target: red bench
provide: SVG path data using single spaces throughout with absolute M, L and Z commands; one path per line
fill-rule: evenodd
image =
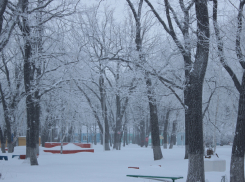
M 57 146 L 61 146 L 61 144 L 62 143 L 58 142 L 50 143 L 52 142 L 48 143 L 50 142 L 45 142 L 45 148 L 51 148 Z M 67 145 L 69 143 L 63 143 L 63 145 Z
M 87 144 L 79 143 L 73 143 L 73 144 L 82 148 L 92 148 L 92 144 L 86 143 Z
M 64 150 L 63 149 L 62 154 L 70 154 L 82 152 L 90 152 L 94 153 L 94 149 L 84 149 L 82 150 Z M 44 152 L 50 152 L 54 154 L 59 154 L 60 152 L 60 150 L 44 150 Z

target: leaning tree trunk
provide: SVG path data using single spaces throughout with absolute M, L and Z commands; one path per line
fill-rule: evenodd
M 218 25 L 217 18 L 218 0 L 213 0 L 213 21 L 215 32 L 218 50 L 218 54 L 220 58 L 220 61 L 224 67 L 231 77 L 236 87 L 240 94 L 237 121 L 235 134 L 232 149 L 230 168 L 230 182 L 237 182 L 244 181 L 244 152 L 245 142 L 244 138 L 245 132 L 245 123 L 244 125 L 245 117 L 245 72 L 243 71 L 242 81 L 241 86 L 235 74 L 229 66 L 225 62 L 223 42 L 220 35 L 220 31 Z M 243 18 L 243 14 L 242 14 L 245 1 L 240 1 L 238 12 L 237 20 L 236 51 L 237 57 L 244 71 L 245 67 L 244 62 L 244 58 L 241 47 L 241 36 L 243 25 L 242 26 Z
M 145 72 L 145 78 L 147 89 L 148 97 L 150 112 L 150 121 L 151 127 L 152 145 L 154 157 L 154 160 L 158 160 L 163 158 L 160 146 L 159 129 L 157 111 L 156 101 L 154 97 L 154 92 L 152 86 L 151 77 L 150 79 L 149 73 Z M 140 21 L 141 17 L 141 13 L 143 2 L 143 0 L 139 1 L 138 11 L 137 13 L 133 5 L 130 0 L 127 0 L 128 3 L 133 13 L 136 25 L 136 37 L 135 35 L 136 50 L 139 54 L 139 59 L 142 65 L 146 62 L 144 54 L 142 52 L 142 43 L 143 41 L 141 35 L 141 23 Z
M 244 181 L 244 170 L 240 170 L 240 169 L 244 169 L 244 158 L 245 142 L 244 138 L 245 134 L 245 122 L 244 124 L 245 118 L 245 72 L 243 72 L 243 75 L 241 87 L 239 102 L 238 114 L 237 121 L 236 129 L 233 143 L 232 150 L 231 160 L 230 167 L 230 182 L 237 182 Z
M 158 121 L 157 108 L 156 101 L 154 97 L 154 93 L 153 93 L 151 80 L 147 74 L 147 76 L 146 83 L 148 91 L 149 106 L 150 110 L 150 118 L 151 130 L 152 146 L 153 150 L 154 160 L 159 160 L 163 158 L 162 152 L 160 146 L 159 129 Z

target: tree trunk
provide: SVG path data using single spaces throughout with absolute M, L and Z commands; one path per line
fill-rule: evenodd
M 6 129 L 7 142 L 8 146 L 8 153 L 13 153 L 13 147 L 11 139 L 12 135 L 11 137 L 11 126 L 10 119 L 9 114 L 10 116 L 9 110 L 7 106 L 7 103 L 6 103 L 4 94 L 2 88 L 1 84 L 0 82 L 0 87 L 1 99 L 4 112 L 4 117 Z
M 32 49 L 30 39 L 30 32 L 31 32 L 28 19 L 28 16 L 22 16 L 22 21 L 23 23 L 19 25 L 25 42 L 24 49 L 24 81 L 26 96 L 27 94 L 26 101 L 27 122 L 26 150 L 26 157 L 30 157 L 30 161 L 31 165 L 38 165 L 37 161 L 36 150 L 36 123 L 34 115 L 35 111 L 34 103 L 33 94 L 31 94 L 32 86 L 31 82 L 32 83 L 34 79 L 34 71 L 32 67 L 31 59 Z M 22 13 L 26 13 L 27 10 L 28 12 L 28 7 L 29 3 L 28 0 L 22 0 L 21 3 L 21 7 Z
M 153 99 L 154 93 L 153 95 L 153 90 L 151 89 L 152 85 L 150 78 L 147 78 L 146 82 L 148 89 L 149 109 L 150 107 L 150 118 L 151 130 L 152 144 L 154 159 L 155 160 L 159 160 L 163 158 L 162 152 L 160 146 L 159 130 L 158 119 L 157 110 L 156 101 L 154 97 Z
M 223 44 L 221 36 L 220 37 L 220 32 L 217 21 L 217 16 L 218 2 L 217 0 L 213 0 L 213 21 L 214 25 L 217 44 L 218 50 L 218 54 L 220 58 L 220 61 L 224 67 L 231 77 L 236 87 L 240 94 L 237 121 L 236 125 L 236 129 L 233 143 L 230 167 L 230 182 L 237 182 L 244 181 L 244 152 L 245 142 L 244 138 L 245 134 L 245 123 L 244 125 L 245 118 L 245 74 L 244 70 L 245 68 L 242 50 L 241 45 L 241 35 L 243 27 L 242 22 L 243 24 L 243 9 L 245 1 L 240 1 L 238 12 L 237 20 L 236 45 L 236 53 L 243 70 L 242 82 L 240 83 L 236 76 L 236 75 L 225 61 Z
M 97 138 L 96 135 L 97 137 L 96 128 L 96 122 L 94 125 L 94 145 L 97 145 Z
M 100 133 L 100 142 L 102 146 L 103 144 L 103 133 Z
M 203 154 L 204 156 L 203 141 L 202 103 L 203 82 L 205 75 L 208 61 L 209 53 L 209 36 L 210 38 L 209 29 L 209 19 L 208 12 L 207 1 L 199 0 L 195 0 L 195 6 L 197 22 L 197 44 L 195 60 L 192 70 L 190 73 L 190 86 L 189 90 L 192 97 L 190 97 L 188 109 L 190 113 L 189 127 L 188 125 L 189 131 L 188 135 L 189 139 L 189 151 L 188 156 L 189 160 L 187 180 L 189 182 L 194 182 L 198 181 L 203 182 L 205 181 L 204 165 L 204 161 Z
M 36 99 L 35 103 L 34 108 L 35 106 L 35 127 L 34 125 L 35 129 L 35 133 L 36 149 L 36 154 L 39 155 L 39 139 L 40 123 L 40 105 L 38 95 L 38 93 L 40 92 L 36 91 L 35 96 L 35 101 Z
M 140 145 L 142 148 L 145 144 L 145 123 L 143 119 L 140 123 Z
M 164 125 L 163 138 L 164 136 L 163 143 L 163 148 L 166 149 L 167 149 L 168 139 L 168 130 L 169 120 L 170 110 L 168 110 L 166 114 L 165 123 L 164 121 Z
M 145 78 L 147 89 L 149 106 L 150 110 L 150 120 L 151 128 L 152 142 L 152 146 L 153 150 L 154 160 L 158 160 L 163 158 L 160 146 L 159 131 L 159 129 L 157 111 L 156 101 L 154 97 L 155 95 L 152 86 L 151 77 L 150 79 L 149 73 L 145 72 Z M 136 34 L 135 36 L 136 50 L 139 54 L 139 59 L 142 64 L 144 64 L 146 60 L 145 61 L 145 57 L 142 53 L 142 43 L 143 41 L 141 35 L 141 21 L 140 23 L 141 15 L 141 11 L 143 3 L 143 0 L 140 0 L 138 8 L 138 12 L 137 14 L 133 5 L 130 0 L 127 0 L 128 3 L 133 13 L 136 25 Z
M 125 147 L 126 146 L 127 138 L 127 131 L 124 131 L 123 140 L 123 146 Z
M 188 156 L 189 160 L 188 171 L 187 181 L 190 182 L 194 182 L 198 181 L 203 182 L 205 181 L 204 174 L 204 170 L 203 149 L 203 134 L 202 113 L 202 85 L 199 83 L 197 78 L 195 78 L 192 83 L 192 91 L 193 91 L 191 103 L 189 109 L 191 111 L 189 131 L 189 152 Z
M 5 145 L 6 145 L 4 141 L 2 144 L 1 142 L 1 149 L 2 153 L 6 153 L 5 149 Z
M 105 70 L 101 69 L 100 72 L 99 83 L 99 87 L 101 99 L 101 102 L 102 114 L 104 121 L 104 126 L 102 127 L 105 127 L 105 151 L 110 150 L 109 142 L 110 136 L 109 130 L 108 117 L 106 102 L 106 92 L 105 88 L 104 81 Z
M 87 129 L 87 144 L 88 142 L 88 125 L 86 125 Z
M 28 119 L 30 119 L 26 122 L 30 123 L 29 141 L 30 143 L 29 149 L 30 161 L 31 165 L 38 165 L 37 158 L 36 141 L 36 127 L 35 114 L 35 109 L 34 102 L 30 95 L 28 97 L 27 95 L 26 101 L 27 111 L 27 115 L 29 115 Z
M 26 158 L 30 158 L 30 128 L 29 124 L 27 124 L 26 139 Z
M 0 135 L 1 145 L 1 149 L 2 153 L 6 153 L 5 149 L 6 137 L 6 131 L 3 131 L 0 126 Z
M 132 144 L 135 144 L 135 126 L 133 126 L 133 130 L 132 139 Z
M 109 141 L 110 137 L 109 130 L 109 126 L 107 116 L 107 114 L 106 114 L 105 129 L 105 149 L 106 151 L 110 150 Z M 107 112 L 107 110 L 105 111 Z
M 126 132 L 127 130 L 126 140 L 126 144 L 127 146 L 130 142 L 130 128 L 127 127 L 127 128 Z
M 174 147 L 172 146 L 176 144 L 176 133 L 177 125 L 177 121 L 175 121 L 177 120 L 173 121 L 173 126 L 171 136 L 170 146 L 169 149 L 172 149 Z
M 82 132 L 80 128 L 79 133 L 79 142 L 82 143 Z
M 189 131 L 190 115 L 189 102 L 190 98 L 189 98 L 191 94 L 190 95 L 189 91 L 190 90 L 188 86 L 184 91 L 184 100 L 185 104 L 188 108 L 185 109 L 185 154 L 184 159 L 188 159 L 189 147 Z M 188 85 L 190 84 L 188 83 L 187 83 Z M 189 79 L 189 76 L 188 77 Z
M 110 147 L 114 146 L 114 134 L 110 134 Z
M 245 134 L 245 122 L 244 124 L 245 118 L 245 72 L 243 72 L 243 75 L 241 87 L 239 102 L 238 114 L 237 121 L 236 129 L 233 143 L 232 150 L 231 160 L 230 167 L 230 182 L 237 182 L 244 181 L 244 158 L 245 142 L 244 138 Z

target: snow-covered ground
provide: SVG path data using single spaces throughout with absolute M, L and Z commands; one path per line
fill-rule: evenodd
M 185 178 L 177 180 L 177 182 L 182 182 L 186 181 L 188 165 L 188 160 L 184 160 L 184 147 L 173 146 L 175 148 L 162 150 L 164 158 L 159 161 L 153 161 L 153 153 L 151 147 L 143 148 L 133 144 L 128 145 L 130 146 L 124 147 L 119 151 L 118 150 L 104 151 L 101 145 L 94 145 L 95 152 L 93 153 L 62 154 L 55 154 L 42 152 L 46 148 L 40 147 L 40 155 L 38 158 L 39 166 L 31 166 L 27 160 L 21 160 L 17 158 L 11 158 L 12 154 L 4 154 L 0 153 L 0 155 L 8 155 L 9 161 L 4 161 L 0 160 L 0 172 L 2 175 L 1 180 L 8 182 L 87 182 L 148 182 L 151 180 L 145 179 L 125 177 L 128 174 L 151 175 L 162 176 L 182 176 Z M 221 176 L 226 175 L 229 179 L 229 170 L 231 150 L 231 146 L 217 146 L 217 152 L 219 157 L 226 160 L 226 172 L 206 172 L 205 175 L 206 181 L 211 182 L 217 182 L 221 181 Z M 25 154 L 25 147 L 16 147 L 14 154 Z M 69 144 L 64 146 L 64 150 L 69 149 L 80 149 L 82 148 Z M 127 167 L 139 167 L 139 169 L 132 169 Z

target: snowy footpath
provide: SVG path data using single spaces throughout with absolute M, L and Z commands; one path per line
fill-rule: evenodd
M 188 160 L 184 160 L 184 147 L 180 147 L 176 146 L 172 149 L 162 149 L 162 151 L 164 158 L 158 161 L 153 161 L 153 153 L 151 147 L 146 148 L 142 148 L 131 143 L 129 146 L 124 147 L 120 150 L 103 151 L 103 147 L 100 145 L 92 145 L 95 150 L 95 153 L 86 152 L 71 154 L 55 154 L 43 152 L 44 148 L 40 146 L 40 154 L 38 158 L 39 166 L 30 166 L 29 161 L 27 160 L 21 160 L 17 158 L 12 158 L 12 155 L 25 154 L 25 147 L 16 147 L 14 154 L 3 154 L 0 151 L 0 155 L 8 155 L 8 161 L 0 160 L 0 169 L 1 177 L 0 181 L 9 182 L 149 182 L 152 180 L 145 179 L 125 177 L 129 174 L 136 175 L 175 176 L 182 176 L 185 178 L 183 179 L 176 180 L 176 182 L 182 182 L 186 181 L 188 166 Z M 206 172 L 205 177 L 207 182 L 221 182 L 221 176 L 225 175 L 229 178 L 231 146 L 217 146 L 217 152 L 220 158 L 226 160 L 226 172 Z M 63 148 L 66 149 L 82 149 L 79 147 L 72 145 L 74 144 L 69 144 Z M 139 169 L 127 168 L 129 167 L 139 167 Z

